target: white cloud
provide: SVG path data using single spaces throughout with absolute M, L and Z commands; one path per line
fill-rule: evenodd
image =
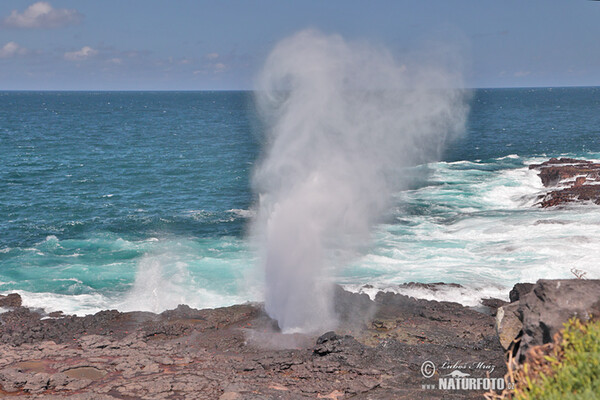
M 218 58 L 219 58 L 219 54 L 215 52 L 211 53 L 209 53 L 205 55 L 206 59 L 210 60 L 214 60 Z
M 82 61 L 98 54 L 98 51 L 88 46 L 84 46 L 84 47 L 77 51 L 69 52 L 64 53 L 64 58 L 69 61 Z
M 16 43 L 11 41 L 11 42 L 6 43 L 1 49 L 0 47 L 0 58 L 11 58 L 17 56 L 24 55 L 27 53 L 27 49 L 23 48 Z
M 108 62 L 113 64 L 118 65 L 122 64 L 122 62 L 123 62 L 121 58 L 114 57 L 116 58 L 112 58 L 108 60 Z
M 531 74 L 531 71 L 518 71 L 514 73 L 514 77 L 516 77 L 518 78 L 527 76 Z
M 83 17 L 77 10 L 71 9 L 54 9 L 48 2 L 40 1 L 31 5 L 24 11 L 20 14 L 17 10 L 13 10 L 10 15 L 3 20 L 3 25 L 8 27 L 23 28 L 56 28 L 79 23 Z
M 200 69 L 194 70 L 192 73 L 195 75 L 201 75 L 199 74 L 208 75 L 212 74 L 214 75 L 222 73 L 230 69 L 230 66 L 226 64 L 221 62 L 214 63 L 210 62 L 212 63 L 207 63 L 203 65 Z
M 214 71 L 217 73 L 221 72 L 227 69 L 227 66 L 225 64 L 221 63 L 218 63 L 214 65 Z

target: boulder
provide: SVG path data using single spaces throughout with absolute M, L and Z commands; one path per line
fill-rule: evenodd
M 543 163 L 530 165 L 528 168 L 538 170 L 540 179 L 545 187 L 556 187 L 556 188 L 539 197 L 541 208 L 551 207 L 573 202 L 591 202 L 600 205 L 600 168 L 600 164 L 585 160 L 581 160 L 569 158 L 553 158 Z
M 533 290 L 534 284 L 532 283 L 517 283 L 510 292 L 509 295 L 510 303 L 515 302 Z
M 481 300 L 482 305 L 486 307 L 489 311 L 491 316 L 495 316 L 497 315 L 497 311 L 499 308 L 508 304 L 510 304 L 505 301 L 500 299 L 494 298 L 485 298 Z
M 520 300 L 520 309 L 523 319 L 523 334 L 520 347 L 521 354 L 525 354 L 532 346 L 539 345 L 551 342 L 555 334 L 562 330 L 565 323 L 571 318 L 576 317 L 586 322 L 593 316 L 600 317 L 600 280 L 591 280 L 573 279 L 571 280 L 539 280 L 531 292 Z
M 512 303 L 505 306 L 500 307 L 497 309 L 496 322 L 497 331 L 500 343 L 505 350 L 512 348 L 522 333 L 523 324 L 519 313 L 518 304 L 516 303 Z
M 22 300 L 20 295 L 16 293 L 12 293 L 6 296 L 0 295 L 0 307 L 11 308 L 13 308 L 20 307 L 22 303 Z
M 513 347 L 516 352 L 518 361 L 523 361 L 529 349 L 535 346 L 550 343 L 556 334 L 562 330 L 566 322 L 570 319 L 576 317 L 583 321 L 600 317 L 600 280 L 570 279 L 572 280 L 539 280 L 530 292 L 520 297 L 518 301 L 498 309 L 496 325 L 502 346 L 506 349 L 511 348 L 511 343 L 520 336 L 521 338 L 518 349 Z M 521 330 L 517 333 L 518 323 L 522 324 Z

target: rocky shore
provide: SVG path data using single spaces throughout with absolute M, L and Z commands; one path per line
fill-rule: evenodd
M 600 164 L 591 161 L 568 158 L 553 158 L 543 163 L 530 165 L 529 168 L 539 171 L 539 175 L 545 187 L 552 188 L 549 192 L 539 198 L 540 204 L 543 208 L 561 205 L 573 202 L 592 202 L 596 204 L 600 204 Z
M 420 300 L 397 294 L 380 292 L 373 302 L 367 295 L 349 293 L 337 286 L 335 300 L 341 321 L 337 331 L 312 335 L 284 335 L 278 332 L 274 321 L 266 316 L 260 304 L 247 304 L 218 309 L 197 310 L 184 306 L 159 314 L 132 312 L 105 311 L 84 317 L 62 316 L 48 317 L 43 312 L 22 307 L 16 296 L 11 297 L 11 310 L 0 315 L 0 396 L 26 396 L 31 399 L 313 399 L 379 399 L 450 398 L 473 399 L 482 397 L 483 390 L 455 391 L 424 389 L 422 385 L 436 383 L 436 378 L 426 379 L 420 371 L 424 362 L 429 361 L 437 365 L 438 375 L 445 375 L 463 366 L 475 377 L 502 377 L 505 373 L 504 352 L 497 338 L 493 316 L 454 303 Z
M 534 284 L 517 284 L 510 294 L 510 303 L 497 299 L 484 299 L 477 309 L 450 302 L 427 301 L 395 293 L 378 292 L 374 299 L 335 287 L 334 303 L 339 322 L 335 331 L 310 334 L 281 334 L 275 322 L 266 315 L 261 304 L 247 304 L 215 309 L 196 310 L 184 305 L 162 313 L 104 311 L 83 318 L 24 307 L 18 293 L 0 297 L 0 398 L 25 397 L 31 399 L 218 399 L 222 400 L 265 399 L 481 399 L 487 390 L 478 387 L 461 390 L 451 386 L 441 387 L 441 382 L 486 378 L 501 381 L 506 371 L 506 358 L 509 353 L 524 362 L 531 347 L 549 342 L 567 320 L 575 316 L 583 319 L 600 318 L 600 280 L 541 280 Z M 541 207 L 550 207 L 578 201 L 590 201 L 600 205 L 600 165 L 589 161 L 561 158 L 530 166 L 537 171 L 548 192 L 539 198 Z M 430 284 L 408 283 L 401 287 L 433 290 L 457 284 Z
M 429 301 L 380 291 L 372 301 L 367 295 L 348 292 L 335 287 L 335 305 L 340 321 L 336 331 L 313 334 L 281 334 L 259 304 L 246 304 L 217 309 L 195 310 L 184 305 L 162 313 L 104 311 L 83 317 L 59 315 L 22 307 L 19 295 L 0 296 L 0 307 L 10 310 L 0 315 L 0 396 L 36 399 L 306 399 L 329 399 L 482 399 L 484 388 L 465 390 L 439 387 L 442 380 L 489 378 L 503 381 L 508 351 L 525 360 L 527 348 L 548 342 L 571 316 L 587 319 L 600 317 L 600 280 L 541 280 L 534 284 L 519 284 L 510 292 L 511 304 L 498 299 L 485 299 L 477 310 L 456 303 Z M 442 283 L 425 285 L 435 290 Z

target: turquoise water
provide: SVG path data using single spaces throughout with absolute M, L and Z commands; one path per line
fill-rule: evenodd
M 27 304 L 83 314 L 105 308 L 163 310 L 184 302 L 196 307 L 213 307 L 261 299 L 261 278 L 254 268 L 255 256 L 246 237 L 254 200 L 249 183 L 252 167 L 260 152 L 261 133 L 251 92 L 0 92 L 0 292 L 19 291 Z M 411 168 L 411 189 L 395 194 L 395 205 L 383 223 L 373 229 L 373 242 L 355 253 L 348 264 L 332 268 L 337 281 L 355 290 L 368 283 L 384 289 L 406 281 L 441 281 L 462 283 L 467 289 L 444 293 L 414 293 L 421 296 L 440 296 L 470 304 L 487 295 L 505 296 L 512 283 L 535 280 L 541 277 L 570 277 L 573 266 L 587 272 L 589 277 L 600 277 L 600 208 L 584 204 L 561 210 L 542 210 L 533 206 L 537 196 L 544 190 L 536 175 L 525 166 L 555 155 L 600 159 L 600 88 L 544 88 L 475 90 L 466 134 L 448 149 L 443 161 Z

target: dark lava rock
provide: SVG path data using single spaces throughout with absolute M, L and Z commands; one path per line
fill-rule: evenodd
M 509 292 L 510 303 L 515 302 L 517 301 L 525 295 L 533 290 L 534 284 L 532 283 L 516 283 L 510 293 Z
M 0 307 L 11 308 L 13 308 L 20 307 L 22 303 L 22 300 L 19 294 L 15 293 L 13 293 L 5 296 L 1 295 L 0 296 Z
M 581 160 L 569 158 L 552 159 L 540 164 L 532 164 L 528 168 L 538 170 L 543 184 L 547 187 L 557 186 L 557 190 L 552 190 L 540 197 L 540 204 L 542 208 L 550 207 L 572 202 L 590 201 L 596 204 L 600 204 L 600 164 L 585 160 Z
M 375 304 L 367 294 L 362 293 L 362 294 L 350 292 L 345 290 L 340 285 L 335 285 L 334 292 L 334 310 L 338 318 L 342 323 L 353 324 L 363 324 L 372 317 L 375 310 Z
M 338 287 L 335 291 L 334 303 L 340 322 L 335 332 L 282 334 L 273 329 L 272 322 L 260 304 L 246 304 L 216 309 L 196 310 L 183 305 L 161 314 L 134 312 L 105 311 L 84 317 L 58 315 L 53 319 L 21 306 L 0 315 L 0 397 L 6 395 L 36 399 L 56 398 L 127 399 L 310 399 L 318 398 L 393 399 L 482 398 L 483 391 L 455 393 L 422 389 L 422 385 L 437 383 L 437 376 L 425 379 L 420 369 L 425 361 L 433 362 L 445 375 L 456 369 L 443 366 L 458 363 L 473 365 L 480 362 L 494 366 L 495 370 L 464 370 L 474 377 L 485 377 L 488 371 L 497 379 L 505 374 L 504 352 L 495 334 L 493 318 L 457 303 L 429 301 L 392 293 L 379 293 L 374 302 L 366 295 L 347 292 Z
M 329 331 L 318 338 L 316 342 L 316 345 L 313 350 L 314 354 L 321 356 L 333 353 L 337 353 L 342 352 L 343 348 L 348 344 L 342 342 L 346 341 L 351 341 L 355 342 L 355 339 L 350 336 L 341 336 L 337 334 L 333 331 Z
M 494 298 L 486 298 L 481 301 L 483 306 L 487 307 L 490 311 L 490 316 L 495 316 L 498 308 L 504 306 L 508 304 L 506 301 L 500 299 Z
M 573 279 L 571 280 L 539 280 L 534 286 L 532 291 L 524 295 L 516 302 L 503 307 L 498 310 L 497 327 L 503 346 L 510 344 L 511 336 L 514 336 L 513 340 L 521 337 L 516 353 L 519 360 L 523 362 L 529 349 L 534 346 L 550 343 L 558 332 L 563 329 L 563 325 L 571 318 L 576 317 L 584 321 L 600 317 L 600 280 L 594 280 Z M 522 327 L 520 331 L 516 329 L 520 323 Z
M 600 165 L 587 160 L 583 160 L 570 158 L 551 158 L 551 159 L 540 164 L 533 164 L 529 166 L 529 169 L 535 169 L 540 171 L 539 175 L 543 184 L 547 187 L 556 185 L 562 181 L 579 176 L 588 176 L 596 180 L 600 178 L 599 172 L 600 168 Z
M 463 286 L 459 284 L 455 283 L 446 283 L 442 282 L 428 283 L 413 282 L 404 283 L 399 285 L 400 288 L 415 288 L 431 290 L 431 291 L 436 292 L 440 290 L 448 287 L 457 288 L 463 288 Z
M 541 204 L 543 208 L 551 207 L 567 203 L 581 201 L 579 202 L 590 201 L 596 204 L 600 205 L 600 185 L 583 185 L 579 186 L 575 186 L 551 192 L 543 197 Z
M 334 331 L 330 331 L 322 335 L 317 339 L 316 344 L 319 345 L 329 341 L 333 341 L 341 339 L 341 336 L 337 335 Z
M 539 280 L 531 292 L 525 296 L 520 301 L 521 306 L 520 310 L 523 317 L 523 335 L 520 346 L 523 354 L 532 346 L 548 343 L 552 341 L 555 334 L 563 329 L 563 324 L 573 317 L 577 317 L 585 322 L 593 316 L 600 317 L 600 280 L 574 280 Z

